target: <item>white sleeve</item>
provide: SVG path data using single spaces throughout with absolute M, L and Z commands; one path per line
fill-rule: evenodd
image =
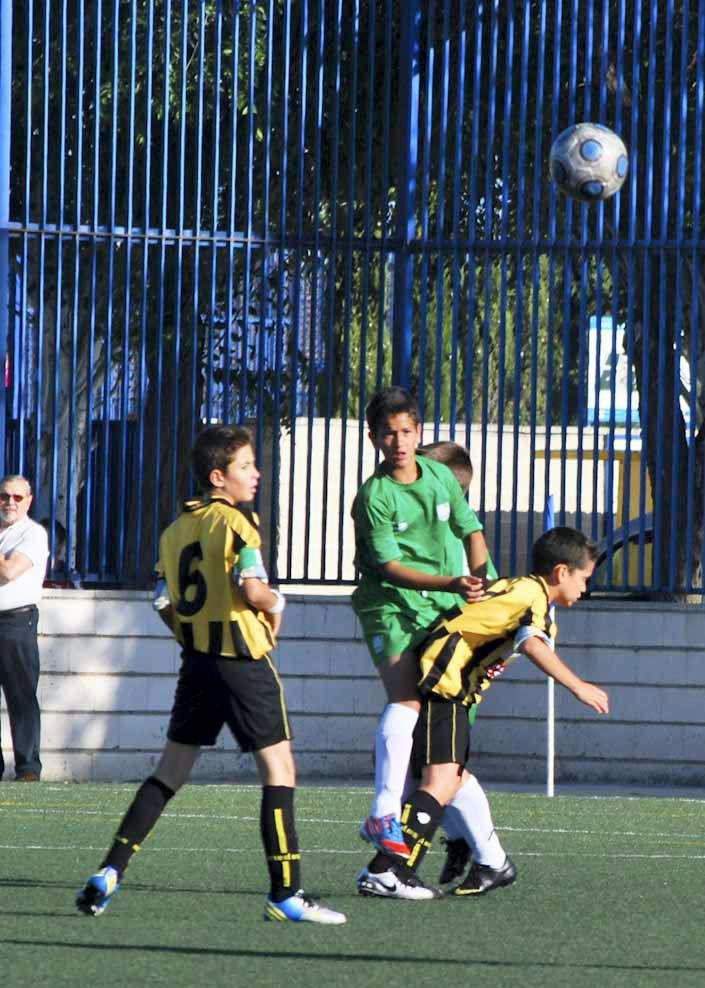
M 43 526 L 36 523 L 28 527 L 22 534 L 18 542 L 9 553 L 18 552 L 24 555 L 32 561 L 33 565 L 43 570 L 45 568 L 49 553 L 47 533 Z
M 520 626 L 515 635 L 513 647 L 515 652 L 519 652 L 522 644 L 532 637 L 538 637 L 546 643 L 550 648 L 554 648 L 554 643 L 548 635 L 535 625 L 528 624 Z

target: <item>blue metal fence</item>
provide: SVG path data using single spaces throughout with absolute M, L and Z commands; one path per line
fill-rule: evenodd
M 56 579 L 75 571 L 85 583 L 141 585 L 148 579 L 161 531 L 190 489 L 187 451 L 198 428 L 211 421 L 250 421 L 265 474 L 260 509 L 271 550 L 270 566 L 284 582 L 340 582 L 354 578 L 348 510 L 356 488 L 375 463 L 363 420 L 364 405 L 376 388 L 395 380 L 418 391 L 428 438 L 453 437 L 469 447 L 477 470 L 470 497 L 485 519 L 488 542 L 504 573 L 522 570 L 548 494 L 555 495 L 556 522 L 577 524 L 605 545 L 597 584 L 605 589 L 701 593 L 703 544 L 703 266 L 703 106 L 705 91 L 705 0 L 525 0 L 296 0 L 94 0 L 0 1 L 0 355 L 3 364 L 0 439 L 6 470 L 26 472 L 37 489 L 37 514 L 50 528 Z M 622 134 L 630 150 L 630 173 L 621 194 L 603 205 L 586 207 L 562 197 L 548 179 L 547 154 L 557 132 L 579 119 L 602 121 Z

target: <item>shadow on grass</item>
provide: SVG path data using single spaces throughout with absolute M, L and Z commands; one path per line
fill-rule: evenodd
M 84 943 L 63 941 L 49 941 L 0 937 L 0 943 L 36 949 L 41 947 L 80 950 L 162 953 L 198 957 L 261 958 L 289 960 L 336 960 L 380 963 L 379 954 L 268 950 L 210 948 L 141 944 Z M 384 963 L 410 964 L 451 965 L 464 968 L 497 968 L 585 970 L 624 972 L 705 973 L 705 966 L 668 964 L 664 966 L 629 964 L 559 962 L 516 960 L 471 960 L 460 958 L 438 957 L 384 954 Z

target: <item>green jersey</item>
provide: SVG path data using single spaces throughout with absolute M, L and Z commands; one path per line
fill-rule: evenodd
M 446 563 L 444 572 L 451 574 L 460 573 L 465 575 L 469 575 L 469 568 L 464 543 L 455 536 L 453 532 L 449 528 L 446 534 L 447 543 L 446 548 Z M 486 563 L 486 576 L 488 580 L 493 581 L 498 578 L 498 574 L 488 551 Z
M 462 567 L 449 571 L 447 548 L 450 536 L 457 540 L 483 528 L 468 504 L 453 473 L 444 465 L 424 457 L 418 457 L 419 477 L 410 484 L 398 483 L 380 467 L 360 488 L 352 508 L 356 542 L 356 565 L 360 572 L 360 583 L 353 595 L 353 606 L 359 617 L 381 609 L 401 611 L 418 629 L 426 627 L 445 611 L 458 605 L 458 595 L 440 591 L 420 591 L 396 586 L 383 578 L 379 567 L 394 560 L 417 571 L 437 575 L 460 576 L 463 572 Z

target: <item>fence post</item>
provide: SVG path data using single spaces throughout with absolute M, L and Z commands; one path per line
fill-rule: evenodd
M 413 305 L 412 307 L 413 261 L 409 246 L 416 234 L 416 178 L 418 158 L 418 137 L 420 73 L 420 0 L 407 0 L 401 6 L 399 85 L 399 110 L 400 130 L 398 180 L 395 227 L 397 246 L 394 268 L 394 296 L 392 330 L 392 381 L 403 387 L 409 387 L 411 380 Z
M 10 175 L 11 105 L 12 29 L 12 0 L 0 0 L 0 476 L 10 469 L 6 461 L 7 454 L 6 405 L 8 378 L 7 356 L 10 296 L 9 285 L 9 229 Z
M 547 707 L 546 730 L 546 793 L 547 797 L 553 797 L 555 792 L 555 682 L 551 677 L 547 677 Z M 549 494 L 544 508 L 543 523 L 544 532 L 554 528 L 555 524 L 554 517 L 554 502 L 553 495 Z M 555 609 L 552 605 L 549 612 L 553 621 Z

